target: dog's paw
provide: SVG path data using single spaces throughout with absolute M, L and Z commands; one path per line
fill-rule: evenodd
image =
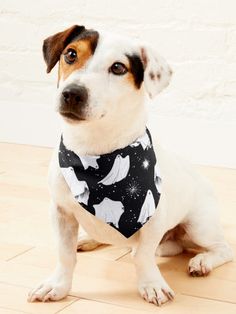
M 208 257 L 208 253 L 201 253 L 192 258 L 189 262 L 189 274 L 194 277 L 205 276 L 207 276 L 210 272 L 212 269 L 212 265 L 210 260 Z
M 90 251 L 95 249 L 99 246 L 102 245 L 102 244 L 93 239 L 89 238 L 86 236 L 82 236 L 78 238 L 77 249 L 77 251 Z
M 146 282 L 140 283 L 138 288 L 141 295 L 147 302 L 152 303 L 158 306 L 160 306 L 170 300 L 174 300 L 174 293 L 172 289 L 165 283 L 161 284 L 160 282 L 156 281 L 148 281 L 150 282 Z
M 29 292 L 27 301 L 29 302 L 42 301 L 40 302 L 53 301 L 57 301 L 62 299 L 66 297 L 67 296 L 70 289 L 71 288 L 67 285 L 63 285 L 49 280 L 50 281 L 46 281 L 38 286 L 36 288 Z

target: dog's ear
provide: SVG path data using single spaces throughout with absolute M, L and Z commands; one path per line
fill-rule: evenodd
M 86 27 L 82 26 L 75 25 L 64 31 L 55 34 L 45 39 L 43 43 L 43 54 L 47 67 L 47 73 L 49 73 L 56 64 L 60 58 L 60 56 L 65 47 L 77 36 L 82 33 L 85 29 L 85 28 Z
M 162 57 L 157 53 L 150 47 L 142 47 L 141 50 L 141 58 L 144 68 L 144 85 L 147 92 L 150 98 L 154 97 L 164 89 L 169 84 L 171 76 L 172 76 L 172 70 Z

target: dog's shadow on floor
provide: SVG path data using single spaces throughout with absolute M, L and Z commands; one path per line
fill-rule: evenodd
M 165 257 L 156 257 L 156 261 L 161 271 L 165 272 L 166 271 L 176 271 L 187 272 L 188 268 L 188 264 L 190 259 L 192 258 L 197 254 L 201 252 L 202 251 L 189 249 L 190 250 L 185 250 L 180 254 L 175 256 Z
M 82 268 L 83 279 L 79 275 L 77 284 L 74 287 L 70 295 L 82 298 L 96 300 L 102 302 L 120 304 L 121 300 L 123 305 L 128 306 L 140 306 L 144 310 L 153 309 L 153 305 L 145 302 L 140 296 L 137 289 L 135 267 L 133 263 L 131 254 L 128 252 L 114 260 L 115 255 L 119 255 L 124 250 L 129 248 L 116 248 L 115 246 L 107 245 L 103 245 L 91 251 L 78 252 L 84 256 L 92 256 L 90 265 L 89 259 L 83 266 L 90 267 L 94 264 L 94 260 L 97 260 L 96 265 L 96 269 L 90 269 L 88 277 Z M 188 264 L 190 259 L 200 252 L 199 250 L 195 250 L 189 249 L 178 255 L 169 257 L 156 257 L 156 262 L 161 272 L 177 295 L 178 295 L 184 282 L 189 288 L 195 279 L 188 275 Z M 113 274 L 117 271 L 117 275 Z
M 160 269 L 160 270 L 164 272 L 169 271 L 179 271 L 187 273 L 189 260 L 202 251 L 201 249 L 186 249 L 181 254 L 173 256 L 166 257 L 162 257 L 156 256 L 156 262 Z M 112 261 L 122 262 L 133 263 L 131 254 L 131 249 L 127 248 L 118 248 L 114 246 L 104 244 L 90 251 L 84 251 L 78 250 L 78 254 L 81 254 L 85 256 L 92 256 L 100 258 L 105 258 L 106 260 L 110 259 Z M 124 251 L 124 253 L 120 252 Z

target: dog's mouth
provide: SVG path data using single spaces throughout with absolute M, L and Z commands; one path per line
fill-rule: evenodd
M 82 121 L 87 120 L 83 117 L 82 117 L 76 113 L 67 111 L 59 111 L 59 112 L 63 118 L 66 118 L 67 120 L 78 121 Z

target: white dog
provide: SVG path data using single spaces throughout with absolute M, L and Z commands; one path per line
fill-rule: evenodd
M 162 150 L 153 138 L 153 142 L 161 175 L 161 194 L 158 206 L 147 223 L 131 236 L 127 238 L 115 229 L 120 219 L 116 218 L 115 227 L 103 222 L 83 208 L 73 196 L 60 168 L 58 158 L 58 146 L 56 149 L 50 166 L 49 179 L 52 202 L 53 221 L 57 230 L 59 255 L 57 267 L 52 275 L 29 294 L 28 301 L 36 301 L 59 300 L 67 296 L 71 287 L 73 272 L 76 262 L 76 254 L 78 243 L 78 228 L 80 223 L 87 233 L 79 243 L 80 247 L 94 248 L 101 243 L 113 244 L 117 246 L 132 247 L 134 263 L 137 271 L 139 293 L 147 301 L 159 305 L 174 298 L 174 293 L 162 276 L 155 262 L 155 254 L 162 256 L 169 256 L 181 253 L 183 249 L 183 237 L 200 247 L 204 248 L 204 252 L 190 259 L 188 272 L 194 276 L 203 276 L 208 274 L 212 269 L 232 260 L 232 251 L 224 239 L 219 221 L 216 201 L 205 180 L 193 171 L 190 166 L 178 158 Z M 62 134 L 65 147 L 76 155 L 93 156 L 107 154 L 131 144 L 139 138 L 144 150 L 147 145 L 144 135 L 147 121 L 147 116 L 144 101 L 146 93 L 152 98 L 168 85 L 172 71 L 162 58 L 147 45 L 122 37 L 86 29 L 82 26 L 75 25 L 46 39 L 43 46 L 43 51 L 48 73 L 59 62 L 57 109 L 62 117 Z M 92 172 L 98 168 L 99 159 L 87 157 L 83 162 Z M 85 185 L 86 204 L 90 195 Z M 127 174 L 126 170 L 116 181 L 121 180 Z M 123 210 L 119 208 L 119 218 Z M 132 147 L 138 147 L 136 142 Z M 114 177 L 109 175 L 109 181 Z

